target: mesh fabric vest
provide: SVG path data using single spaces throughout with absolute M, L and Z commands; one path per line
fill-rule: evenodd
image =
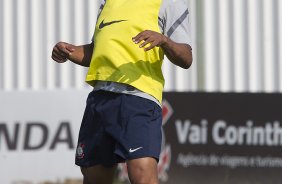
M 164 80 L 161 69 L 164 55 L 162 49 L 158 47 L 146 52 L 132 41 L 132 37 L 145 30 L 150 30 L 161 33 L 158 24 L 158 15 L 162 0 L 106 0 L 104 7 L 97 21 L 94 36 L 94 48 L 90 66 L 86 79 L 86 82 L 94 86 L 96 80 L 109 81 L 128 84 L 135 87 L 140 90 L 153 96 L 159 101 L 162 102 L 162 93 L 164 84 Z

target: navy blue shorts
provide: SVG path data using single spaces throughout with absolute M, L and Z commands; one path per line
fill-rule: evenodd
M 123 162 L 127 160 L 145 157 L 153 157 L 158 161 L 160 155 L 162 134 L 161 130 L 162 122 L 162 110 L 155 102 L 139 97 L 131 95 L 114 93 L 100 90 L 102 91 L 93 91 L 89 94 L 79 134 L 75 163 L 79 166 L 84 167 L 88 167 L 96 165 L 102 165 L 110 167 L 120 162 Z

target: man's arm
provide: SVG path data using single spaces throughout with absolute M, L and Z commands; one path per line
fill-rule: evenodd
M 169 38 L 167 36 L 167 40 L 161 46 L 169 60 L 176 65 L 181 67 L 185 69 L 188 69 L 192 64 L 193 59 L 192 54 L 192 48 L 187 44 L 177 43 L 173 41 Z
M 161 47 L 164 51 L 169 60 L 176 65 L 181 67 L 185 69 L 188 69 L 191 65 L 193 60 L 191 47 L 187 44 L 177 43 L 171 40 L 171 39 L 164 35 L 153 31 L 147 30 L 140 33 L 136 36 L 131 39 L 137 44 L 140 44 L 139 48 L 144 48 L 145 52 L 155 47 L 156 46 Z
M 93 43 L 88 44 L 79 46 L 76 46 L 68 43 L 62 42 L 58 42 L 54 47 L 52 52 L 52 56 L 51 56 L 53 60 L 59 63 L 63 63 L 69 60 L 76 64 L 87 67 L 89 67 L 91 60 L 93 49 Z

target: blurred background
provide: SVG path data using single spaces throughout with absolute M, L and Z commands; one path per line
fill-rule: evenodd
M 281 53 L 281 39 L 280 33 L 282 28 L 281 17 L 281 1 L 276 0 L 188 0 L 190 14 L 191 32 L 193 40 L 194 62 L 191 69 L 187 71 L 174 67 L 167 62 L 164 63 L 164 73 L 166 77 L 166 91 L 196 91 L 247 92 L 281 92 L 282 88 L 281 73 L 282 64 Z M 63 66 L 53 63 L 50 58 L 52 47 L 60 40 L 77 44 L 85 44 L 91 41 L 96 19 L 98 1 L 90 0 L 0 0 L 0 7 L 0 89 L 9 90 L 67 89 L 71 88 L 82 89 L 87 87 L 83 82 L 85 75 L 85 69 L 69 64 Z
M 54 45 L 59 41 L 69 42 L 78 45 L 91 42 L 99 6 L 98 1 L 94 0 L 0 0 L 0 183 L 7 184 L 68 183 L 79 183 L 81 179 L 79 169 L 73 165 L 72 161 L 75 153 L 76 139 L 81 117 L 84 109 L 84 102 L 88 93 L 91 89 L 84 81 L 87 69 L 70 63 L 58 64 L 52 61 L 50 56 Z M 188 97 L 192 94 L 232 94 L 236 97 L 227 100 L 241 99 L 245 102 L 254 96 L 235 96 L 242 94 L 262 95 L 259 99 L 268 98 L 270 94 L 278 109 L 282 103 L 281 99 L 282 85 L 282 35 L 282 0 L 187 0 L 189 11 L 189 22 L 191 26 L 191 32 L 194 61 L 190 69 L 186 70 L 174 66 L 166 59 L 162 69 L 166 80 L 165 89 L 169 99 L 173 100 L 172 94 L 176 95 L 185 93 Z M 260 122 L 259 127 L 266 127 L 266 121 L 282 120 L 281 115 L 274 113 Z M 273 151 L 282 153 L 282 133 L 277 133 L 279 141 Z M 257 112 L 273 111 L 274 107 L 263 102 L 266 109 Z M 209 105 L 200 100 L 206 96 L 197 96 L 195 104 Z M 185 107 L 190 105 L 184 96 L 185 105 L 181 104 L 174 108 Z M 279 162 L 272 168 L 281 169 L 280 157 L 276 157 Z M 184 176 L 178 183 L 188 183 L 189 179 Z M 194 178 L 192 183 L 206 183 L 200 179 Z M 248 183 L 261 183 L 253 179 L 243 182 Z M 236 106 L 237 110 L 246 105 L 243 102 Z M 163 183 L 174 183 L 167 179 L 163 179 Z M 215 182 L 214 183 L 226 183 L 227 179 Z M 191 143 L 190 139 L 185 143 L 187 148 Z M 247 114 L 245 120 L 253 118 Z M 126 177 L 119 173 L 119 178 Z M 271 134 L 272 139 L 277 134 Z M 276 126 L 280 131 L 280 124 Z M 209 117 L 204 114 L 202 118 Z M 199 117 L 194 120 L 201 121 Z M 205 128 L 202 123 L 201 130 Z M 254 104 L 255 107 L 262 104 Z

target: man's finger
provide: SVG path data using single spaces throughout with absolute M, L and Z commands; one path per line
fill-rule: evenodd
M 54 50 L 52 54 L 59 58 L 63 59 L 69 56 L 69 55 L 59 50 Z
M 59 62 L 61 59 L 54 55 L 51 56 L 51 57 L 54 61 Z
M 53 57 L 60 61 L 62 60 L 66 60 L 68 58 L 64 55 L 61 54 L 63 53 L 54 52 L 53 51 L 52 56 L 55 56 Z
M 131 39 L 135 42 L 137 40 L 139 40 L 140 36 L 144 33 L 142 32 L 139 33 Z
M 157 42 L 154 42 L 150 44 L 150 46 L 145 48 L 145 49 L 143 50 L 148 51 L 152 49 L 157 46 Z
M 55 54 L 53 54 L 52 57 L 53 60 L 58 61 L 65 59 Z
M 155 46 L 154 45 L 150 45 L 149 47 L 143 49 L 146 51 L 148 51 L 154 48 Z
M 57 62 L 60 63 L 66 62 L 68 60 L 65 58 L 56 57 L 55 55 L 52 55 L 52 59 Z
M 65 54 L 63 55 L 67 57 L 72 53 L 65 48 L 67 47 L 58 47 L 59 52 Z
M 143 40 L 145 40 L 149 38 L 149 36 L 143 32 L 140 33 L 136 36 L 132 38 L 133 42 L 135 42 L 137 45 L 139 43 Z
M 137 37 L 132 39 L 135 44 L 137 44 L 141 42 L 143 40 L 142 37 Z
M 148 44 L 150 43 L 148 41 L 144 41 L 143 43 L 138 46 L 141 48 L 142 48 Z
M 70 52 L 70 54 L 75 51 L 75 50 L 74 46 L 70 45 L 68 45 L 67 47 L 66 45 L 66 49 Z

